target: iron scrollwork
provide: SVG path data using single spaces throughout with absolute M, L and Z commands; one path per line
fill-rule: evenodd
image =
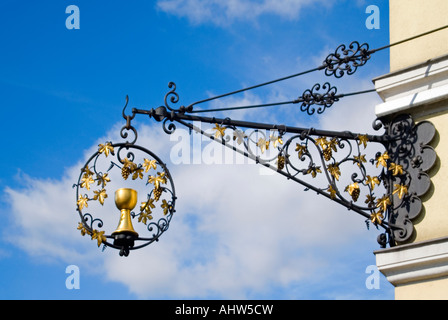
M 364 66 L 371 57 L 371 54 L 376 51 L 369 51 L 369 47 L 368 43 L 360 44 L 356 41 L 354 41 L 347 46 L 344 44 L 340 45 L 335 51 L 326 57 L 321 66 L 316 68 L 293 75 L 285 77 L 249 87 L 191 103 L 186 107 L 182 105 L 177 110 L 173 105 L 179 103 L 179 96 L 176 90 L 176 83 L 170 82 L 168 86 L 170 90 L 165 96 L 164 101 L 164 105 L 166 109 L 172 112 L 184 114 L 193 112 L 193 107 L 203 103 L 226 97 L 250 90 L 256 89 L 261 87 L 319 70 L 324 70 L 326 76 L 334 76 L 341 79 L 344 75 L 352 75 L 356 72 L 358 68 Z M 317 84 L 311 89 L 305 91 L 302 96 L 295 100 L 289 102 L 240 107 L 236 108 L 250 108 L 291 103 L 302 103 L 301 110 L 311 115 L 315 113 L 315 108 L 310 106 L 316 105 L 320 106 L 317 111 L 320 114 L 333 105 L 340 98 L 336 95 L 337 89 L 328 83 L 324 83 L 323 85 Z M 327 92 L 321 93 L 317 92 L 322 89 Z M 167 128 L 168 133 L 173 129 Z
M 130 121 L 136 115 L 130 116 L 124 115 L 128 100 L 126 98 L 126 105 L 123 111 L 123 117 L 127 120 L 127 124 L 121 129 L 120 133 L 123 139 L 128 138 L 127 131 L 132 131 L 135 135 L 133 142 L 116 143 L 108 142 L 99 145 L 97 150 L 87 161 L 82 168 L 78 181 L 73 186 L 76 190 L 76 208 L 81 220 L 78 227 L 82 235 L 89 235 L 100 246 L 118 249 L 121 256 L 128 256 L 130 251 L 144 247 L 158 240 L 162 234 L 167 231 L 175 211 L 176 198 L 174 185 L 171 175 L 166 166 L 157 155 L 145 148 L 135 144 L 137 137 L 137 131 L 130 125 Z M 135 188 L 139 195 L 136 210 L 129 213 L 136 230 L 131 234 L 126 232 L 109 234 L 107 230 L 117 225 L 117 218 L 120 211 L 115 207 L 109 189 L 118 190 L 124 187 Z M 94 217 L 92 210 L 96 212 Z
M 303 112 L 307 112 L 309 116 L 314 114 L 316 110 L 313 106 L 318 105 L 317 113 L 322 114 L 326 109 L 331 107 L 335 102 L 339 101 L 339 99 L 336 95 L 337 91 L 336 87 L 332 86 L 327 82 L 322 85 L 316 83 L 312 88 L 305 91 L 304 92 L 299 100 L 302 101 L 301 110 Z M 319 92 L 322 88 L 323 93 Z
M 147 193 L 147 199 L 142 204 L 139 214 L 132 214 L 140 221 L 147 222 L 149 212 L 153 208 L 155 197 L 165 194 L 168 198 L 161 207 L 166 218 L 161 218 L 158 223 L 148 223 L 148 230 L 153 233 L 153 237 L 137 239 L 151 242 L 156 240 L 167 229 L 174 211 L 175 195 L 171 177 L 163 163 L 148 150 L 135 146 L 137 132 L 130 122 L 138 114 L 145 114 L 162 123 L 163 129 L 169 135 L 175 131 L 177 123 L 208 137 L 303 186 L 363 216 L 368 227 L 372 225 L 385 230 L 377 237 L 381 247 L 392 246 L 410 239 L 414 230 L 412 221 L 419 215 L 422 209 L 421 197 L 429 190 L 431 183 L 428 173 L 436 161 L 436 153 L 429 145 L 435 134 L 434 126 L 426 121 L 415 125 L 411 116 L 403 115 L 393 119 L 376 119 L 373 126 L 377 131 L 384 127 L 385 133 L 381 135 L 358 134 L 347 131 L 339 132 L 233 120 L 229 118 L 201 117 L 192 114 L 210 110 L 193 111 L 193 106 L 278 82 L 319 70 L 324 70 L 326 76 L 342 77 L 353 74 L 370 60 L 372 54 L 387 47 L 369 51 L 369 45 L 354 41 L 348 45 L 341 45 L 332 53 L 328 55 L 320 67 L 282 78 L 196 102 L 176 109 L 173 105 L 179 103 L 179 95 L 173 82 L 169 83 L 169 90 L 164 99 L 164 106 L 149 110 L 133 109 L 132 115 L 125 115 L 128 99 L 122 113 L 126 123 L 120 134 L 126 140 L 129 130 L 135 134 L 135 140 L 122 144 L 104 144 L 84 167 L 77 184 L 77 203 L 82 222 L 79 227 L 83 235 L 87 233 L 98 240 L 98 245 L 114 246 L 105 240 L 111 237 L 98 233 L 94 227 L 101 228 L 106 223 L 88 213 L 82 214 L 82 209 L 94 200 L 104 201 L 106 197 L 99 189 L 92 198 L 81 194 L 80 189 L 87 188 L 88 184 L 105 184 L 105 178 L 114 167 L 121 167 L 122 172 L 129 170 L 135 179 L 139 178 L 144 165 L 135 161 L 134 152 L 129 152 L 126 158 L 118 156 L 118 162 L 112 162 L 104 174 L 97 169 L 97 158 L 110 147 L 121 150 L 135 148 L 150 155 L 155 163 L 164 169 L 163 173 L 149 177 L 148 183 L 154 183 L 154 189 Z M 317 84 L 293 101 L 212 110 L 218 111 L 302 103 L 300 109 L 310 115 L 323 112 L 344 96 L 369 92 L 373 90 L 337 96 L 337 89 L 327 82 L 322 85 Z M 194 126 L 196 121 L 214 126 L 204 130 Z M 161 183 L 171 185 L 158 188 Z M 92 172 L 88 164 L 93 161 Z
M 182 106 L 178 109 L 173 108 L 170 104 L 177 104 L 179 101 L 179 96 L 177 92 L 176 91 L 176 84 L 173 82 L 169 82 L 168 86 L 171 90 L 165 95 L 164 101 L 165 107 L 169 110 L 173 112 L 179 112 L 181 113 L 190 112 L 193 110 L 193 106 L 191 105 L 187 107 L 183 106 Z
M 333 75 L 337 78 L 342 78 L 347 72 L 347 75 L 351 75 L 355 73 L 358 68 L 366 64 L 371 57 L 371 53 L 369 50 L 369 45 L 365 43 L 361 45 L 357 41 L 353 41 L 348 47 L 344 44 L 340 45 L 332 54 L 328 55 L 324 61 L 323 65 L 325 69 L 325 74 L 328 76 L 333 76 Z
M 130 131 L 135 135 L 133 140 L 115 144 L 108 142 L 99 145 L 97 150 L 83 166 L 77 183 L 73 186 L 76 190 L 77 210 L 81 219 L 78 228 L 83 236 L 88 234 L 99 246 L 118 248 L 122 256 L 127 256 L 130 250 L 138 249 L 158 240 L 168 228 L 175 210 L 176 197 L 172 178 L 165 164 L 152 152 L 136 144 L 138 131 L 130 124 L 136 114 L 145 114 L 161 123 L 166 134 L 171 134 L 177 129 L 176 122 L 207 137 L 304 186 L 306 191 L 312 190 L 325 197 L 340 204 L 364 217 L 368 228 L 371 224 L 385 230 L 377 237 L 381 247 L 392 246 L 410 239 L 413 234 L 413 220 L 419 216 L 423 206 L 420 198 L 432 187 L 428 172 L 435 164 L 437 157 L 435 151 L 429 144 L 435 136 L 436 130 L 430 122 L 425 121 L 415 124 L 411 116 L 401 115 L 393 119 L 376 119 L 372 127 L 377 131 L 384 127 L 385 133 L 381 135 L 358 134 L 347 131 L 339 132 L 233 120 L 229 118 L 221 119 L 191 115 L 194 113 L 265 107 L 301 103 L 301 111 L 309 114 L 322 113 L 342 97 L 375 91 L 371 90 L 343 95 L 337 95 L 337 89 L 328 83 L 315 85 L 296 100 L 258 105 L 194 111 L 194 106 L 324 69 L 326 76 L 342 77 L 353 74 L 370 60 L 372 54 L 393 45 L 389 45 L 375 50 L 369 50 L 369 45 L 353 41 L 349 46 L 341 45 L 325 59 L 321 66 L 289 76 L 195 102 L 186 107 L 182 106 L 177 109 L 173 106 L 180 101 L 174 82 L 169 83 L 169 90 L 164 99 L 164 106 L 149 110 L 133 109 L 131 116 L 125 113 L 129 100 L 128 96 L 122 114 L 127 124 L 119 131 L 122 138 L 127 139 Z M 110 202 L 106 186 L 118 177 L 116 167 L 121 173 L 121 182 L 130 180 L 143 182 L 143 197 L 138 213 L 130 213 L 133 219 L 144 225 L 150 236 L 106 234 L 100 229 L 110 225 L 111 216 L 106 214 L 102 219 L 85 210 L 96 204 L 100 209 Z M 195 126 L 196 121 L 215 126 L 204 130 Z M 103 211 L 110 213 L 113 209 L 109 209 Z M 135 245 L 140 240 L 142 244 Z
M 234 137 L 234 141 L 245 149 L 242 153 L 255 160 L 259 163 L 280 173 L 289 179 L 304 185 L 306 191 L 312 190 L 364 216 L 367 223 L 371 223 L 378 227 L 388 228 L 387 216 L 389 205 L 389 198 L 384 187 L 381 188 L 387 176 L 383 173 L 388 171 L 394 164 L 383 161 L 387 154 L 386 150 L 369 160 L 367 154 L 367 148 L 370 143 L 368 135 L 363 135 L 346 132 L 338 134 L 336 132 L 329 136 L 319 135 L 315 129 L 304 130 L 298 134 L 292 134 L 280 126 L 266 134 L 264 130 L 249 130 L 245 132 L 231 125 L 224 126 L 216 124 L 214 128 L 215 134 L 208 136 L 225 143 L 230 140 L 225 134 L 226 130 L 234 130 L 228 135 Z
M 396 163 L 402 167 L 404 174 L 397 176 L 390 176 L 386 186 L 392 195 L 392 203 L 391 212 L 389 218 L 389 223 L 394 233 L 394 237 L 397 242 L 404 242 L 410 239 L 413 234 L 413 225 L 412 221 L 418 217 L 424 207 L 420 198 L 428 192 L 431 186 L 431 181 L 428 172 L 436 162 L 437 156 L 435 151 L 429 144 L 435 136 L 436 132 L 434 125 L 426 120 L 415 124 L 411 116 L 407 115 L 402 115 L 394 120 L 386 123 L 385 128 L 388 139 L 387 148 L 389 152 L 390 161 Z M 399 198 L 400 193 L 395 191 L 399 185 L 407 185 L 407 192 L 401 202 Z
M 415 126 L 411 116 L 401 116 L 393 120 L 377 119 L 373 126 L 376 131 L 384 127 L 385 133 L 381 135 L 371 135 L 348 132 L 335 132 L 278 125 L 236 121 L 228 118 L 222 119 L 193 116 L 179 111 L 169 111 L 164 107 L 149 111 L 134 110 L 138 113 L 145 113 L 159 121 L 163 121 L 164 128 L 169 120 L 170 124 L 166 132 L 171 134 L 176 128 L 175 121 L 232 149 L 264 166 L 272 169 L 292 180 L 305 186 L 305 190 L 312 190 L 332 200 L 365 217 L 367 226 L 373 225 L 384 230 L 378 237 L 378 241 L 382 247 L 395 245 L 408 240 L 413 234 L 412 220 L 418 216 L 422 207 L 420 198 L 429 189 L 430 181 L 426 171 L 432 167 L 436 158 L 435 151 L 428 145 L 436 131 L 430 122 L 423 122 Z M 317 92 L 322 88 L 318 84 L 308 93 L 308 99 L 319 101 L 326 107 L 327 98 L 336 97 L 336 90 L 327 83 L 322 87 L 326 91 L 323 95 Z M 214 125 L 206 130 L 194 126 L 193 121 Z M 316 111 L 321 113 L 324 109 Z

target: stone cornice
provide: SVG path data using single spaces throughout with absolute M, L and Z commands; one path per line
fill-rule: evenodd
M 436 279 L 441 277 L 448 276 L 448 237 L 422 242 L 404 245 L 387 249 L 381 250 L 375 252 L 378 269 L 386 276 L 387 280 L 395 286 L 426 280 Z
M 416 110 L 416 107 L 428 106 L 433 105 L 442 100 L 448 100 L 448 55 L 430 60 L 425 63 L 417 65 L 379 77 L 373 80 L 376 89 L 381 98 L 383 99 L 384 103 L 377 105 L 375 110 L 377 117 L 383 117 L 399 113 L 412 113 L 416 112 L 420 113 L 425 112 L 427 113 L 440 112 L 440 110 L 431 110 L 431 108 L 425 108 L 425 110 Z

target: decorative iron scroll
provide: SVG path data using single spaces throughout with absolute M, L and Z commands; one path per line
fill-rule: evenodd
M 344 44 L 339 46 L 334 53 L 328 55 L 324 62 L 325 73 L 328 77 L 333 75 L 337 78 L 342 78 L 345 74 L 350 75 L 354 74 L 359 67 L 364 66 L 371 57 L 371 53 L 369 50 L 369 45 L 365 43 L 361 45 L 357 41 L 353 41 L 348 47 Z
M 139 249 L 159 240 L 160 236 L 168 229 L 175 210 L 175 203 L 176 199 L 174 185 L 171 175 L 166 166 L 156 155 L 146 148 L 134 144 L 137 138 L 137 133 L 128 120 L 126 125 L 121 131 L 121 135 L 125 140 L 128 136 L 127 131 L 132 131 L 135 135 L 133 142 L 117 143 L 107 142 L 99 145 L 97 150 L 87 161 L 83 166 L 77 183 L 72 186 L 76 189 L 76 207 L 81 219 L 78 228 L 83 236 L 88 234 L 92 240 L 96 240 L 98 246 L 110 247 L 120 250 L 120 256 L 128 256 L 130 250 Z M 115 205 L 111 191 L 126 187 L 134 189 L 138 192 L 138 200 L 135 211 L 130 213 L 137 235 L 127 234 L 114 234 L 114 229 L 120 216 L 120 212 Z M 125 115 L 123 110 L 124 119 L 134 118 Z M 108 230 L 112 230 L 110 234 Z
M 389 224 L 393 233 L 393 238 L 398 242 L 403 242 L 409 240 L 413 234 L 413 225 L 412 221 L 418 217 L 422 210 L 423 205 L 420 198 L 428 192 L 431 186 L 431 182 L 428 172 L 436 162 L 437 156 L 435 151 L 429 144 L 433 139 L 436 133 L 436 129 L 432 123 L 425 121 L 415 124 L 411 116 L 407 115 L 402 115 L 391 121 L 385 123 L 386 135 L 388 139 L 387 147 L 389 156 L 388 162 L 395 163 L 402 168 L 404 174 L 396 175 L 389 175 L 386 186 L 392 196 L 392 203 L 389 216 Z M 402 200 L 398 197 L 405 191 Z M 407 186 L 406 191 L 399 186 Z
M 306 190 L 312 190 L 332 200 L 365 217 L 367 226 L 373 225 L 386 230 L 378 238 L 378 242 L 384 247 L 408 240 L 413 232 L 412 219 L 416 218 L 421 210 L 421 196 L 426 193 L 430 185 L 429 177 L 426 172 L 433 166 L 436 158 L 434 150 L 427 145 L 434 136 L 435 130 L 431 123 L 424 122 L 414 126 L 411 116 L 401 116 L 392 120 L 376 120 L 373 128 L 377 130 L 384 126 L 385 133 L 381 135 L 373 135 L 353 133 L 348 131 L 338 132 L 241 121 L 193 116 L 174 111 L 168 112 L 164 106 L 154 110 L 133 110 L 133 112 L 146 114 L 158 121 L 162 121 L 165 132 L 171 135 L 176 129 L 175 121 L 226 146 L 304 186 Z M 211 126 L 206 129 L 197 127 L 192 123 L 197 121 Z M 336 94 L 329 85 L 322 89 L 328 90 L 327 94 Z
M 326 109 L 331 107 L 335 102 L 339 101 L 339 99 L 336 95 L 337 91 L 337 88 L 333 86 L 333 87 L 327 82 L 322 85 L 316 83 L 312 88 L 305 91 L 299 99 L 303 100 L 301 107 L 301 111 L 303 112 L 307 111 L 308 115 L 313 115 L 316 111 L 313 105 L 318 105 L 317 113 L 322 114 Z M 325 91 L 323 93 L 319 92 L 321 89 Z
M 365 43 L 361 45 L 358 41 L 354 41 L 347 46 L 344 44 L 340 45 L 335 51 L 327 56 L 321 65 L 315 68 L 295 74 L 263 83 L 194 102 L 186 107 L 183 105 L 177 109 L 173 106 L 179 102 L 179 96 L 176 90 L 176 86 L 174 82 L 170 82 L 168 86 L 171 90 L 165 95 L 164 102 L 164 107 L 172 112 L 183 113 L 195 113 L 207 111 L 208 110 L 193 111 L 194 106 L 215 100 L 262 87 L 275 83 L 293 78 L 316 71 L 324 70 L 326 76 L 334 76 L 341 79 L 344 75 L 352 75 L 356 72 L 358 68 L 363 66 L 370 60 L 371 54 L 376 51 L 369 51 L 369 45 Z M 312 88 L 305 91 L 302 96 L 295 100 L 277 103 L 271 103 L 259 105 L 244 106 L 232 108 L 224 108 L 220 110 L 212 110 L 215 111 L 220 111 L 232 109 L 240 109 L 262 107 L 289 104 L 302 103 L 301 107 L 301 111 L 306 112 L 310 115 L 314 114 L 315 110 L 314 105 L 319 105 L 317 112 L 320 114 L 330 107 L 344 95 L 336 96 L 337 91 L 336 87 L 331 87 L 329 83 L 324 83 L 323 85 L 315 84 Z M 322 89 L 327 91 L 323 93 L 317 92 Z

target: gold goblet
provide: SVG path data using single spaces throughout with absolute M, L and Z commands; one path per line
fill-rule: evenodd
M 111 235 L 127 234 L 138 237 L 138 233 L 134 229 L 132 224 L 131 217 L 130 213 L 135 207 L 137 203 L 137 191 L 132 189 L 124 188 L 118 189 L 115 193 L 115 203 L 117 207 L 121 212 L 120 220 L 117 229 Z

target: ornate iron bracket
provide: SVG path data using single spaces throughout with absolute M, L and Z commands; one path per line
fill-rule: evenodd
M 431 186 L 431 181 L 428 172 L 435 164 L 437 157 L 435 150 L 429 144 L 436 134 L 436 130 L 432 123 L 425 121 L 415 124 L 411 116 L 407 115 L 400 115 L 395 119 L 385 123 L 386 135 L 387 139 L 386 146 L 390 158 L 389 161 L 401 166 L 403 170 L 403 175 L 389 175 L 386 186 L 392 199 L 391 213 L 389 217 L 389 225 L 393 232 L 393 238 L 398 242 L 403 242 L 409 240 L 413 233 L 413 225 L 412 221 L 418 217 L 422 210 L 423 205 L 420 198 L 428 192 Z M 404 196 L 403 201 L 399 201 L 400 191 L 396 192 L 398 186 L 407 186 L 407 192 Z
M 133 109 L 131 116 L 125 113 L 129 100 L 127 96 L 122 115 L 127 122 L 120 132 L 122 138 L 127 139 L 130 131 L 134 136 L 133 140 L 115 144 L 108 142 L 99 145 L 97 150 L 83 166 L 78 181 L 73 186 L 76 190 L 76 208 L 81 220 L 78 227 L 82 235 L 88 235 L 100 245 L 120 250 L 120 256 L 127 256 L 131 250 L 142 248 L 158 240 L 168 228 L 175 210 L 176 197 L 172 178 L 165 164 L 151 151 L 136 144 L 138 131 L 130 124 L 137 114 L 145 114 L 163 124 L 163 130 L 170 135 L 176 130 L 176 123 L 205 136 L 304 186 L 306 191 L 313 191 L 364 217 L 368 228 L 371 224 L 385 230 L 377 237 L 381 247 L 392 246 L 410 239 L 414 230 L 412 221 L 420 215 L 423 206 L 420 197 L 427 193 L 431 185 L 428 171 L 434 166 L 437 156 L 434 150 L 429 144 L 435 135 L 436 130 L 432 124 L 426 121 L 415 124 L 411 116 L 401 115 L 393 119 L 377 119 L 374 123 L 374 130 L 386 129 L 383 135 L 370 135 L 346 131 L 340 132 L 234 120 L 229 118 L 199 117 L 196 113 L 265 107 L 301 103 L 301 111 L 309 114 L 321 113 L 345 96 L 367 93 L 373 90 L 337 95 L 337 89 L 327 82 L 322 85 L 316 84 L 295 100 L 259 105 L 232 107 L 210 110 L 193 110 L 194 106 L 317 71 L 324 71 L 326 76 L 342 77 L 353 74 L 370 60 L 372 54 L 401 43 L 447 28 L 447 26 L 370 51 L 369 45 L 356 42 L 339 46 L 334 53 L 329 54 L 319 67 L 278 79 L 195 102 L 187 106 L 173 107 L 180 101 L 174 82 L 169 83 L 169 90 L 164 99 L 164 106 L 152 110 Z M 119 226 L 111 235 L 100 229 L 110 222 L 86 212 L 96 205 L 99 212 L 110 211 L 101 209 L 110 203 L 108 191 L 113 180 L 119 182 L 115 194 L 115 205 L 121 212 Z M 138 187 L 144 198 L 137 213 L 132 211 L 137 204 L 137 190 L 123 187 L 129 177 L 144 184 Z M 132 225 L 131 219 L 137 218 L 141 231 L 137 232 Z M 213 126 L 206 129 L 195 125 L 196 121 Z M 121 172 L 121 178 L 116 172 L 118 167 Z
M 420 197 L 426 193 L 431 185 L 427 171 L 434 165 L 436 157 L 435 151 L 428 144 L 434 136 L 435 128 L 430 122 L 423 122 L 415 125 L 411 116 L 403 115 L 391 120 L 378 118 L 373 124 L 374 130 L 385 129 L 385 133 L 381 135 L 370 135 L 346 131 L 340 132 L 234 120 L 226 118 L 205 117 L 185 114 L 185 108 L 175 109 L 171 107 L 162 106 L 152 110 L 133 109 L 133 115 L 144 114 L 162 123 L 164 131 L 169 135 L 176 130 L 176 122 L 209 138 L 304 186 L 306 191 L 313 191 L 365 217 L 367 226 L 373 225 L 384 230 L 377 238 L 381 247 L 392 246 L 409 239 L 413 233 L 413 219 L 417 218 L 422 208 Z M 173 84 L 165 100 L 171 95 L 171 102 L 176 103 L 180 100 Z M 213 125 L 207 129 L 195 127 L 196 122 Z

